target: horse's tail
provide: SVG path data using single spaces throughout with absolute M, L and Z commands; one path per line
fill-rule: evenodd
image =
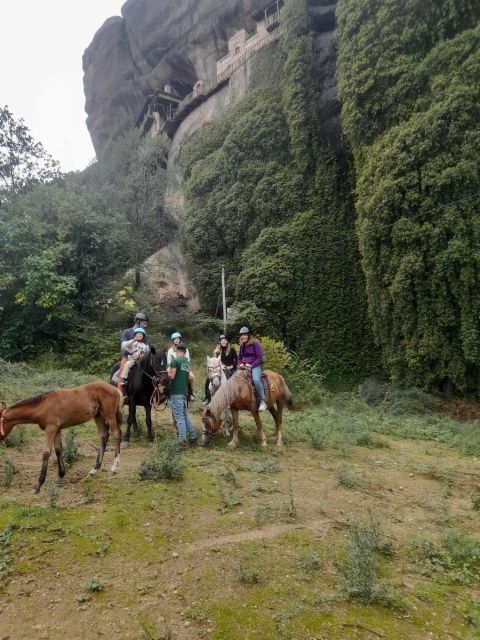
M 285 404 L 289 409 L 293 408 L 293 397 L 288 387 L 284 381 L 284 400 Z
M 122 393 L 118 388 L 117 390 L 119 398 L 118 399 L 118 403 L 116 409 L 116 419 L 118 427 L 121 429 L 123 422 L 123 416 L 122 409 L 124 402 L 124 398 Z

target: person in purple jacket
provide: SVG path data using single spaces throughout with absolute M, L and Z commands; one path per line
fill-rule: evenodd
M 265 411 L 267 408 L 265 401 L 265 392 L 261 380 L 261 366 L 265 360 L 264 352 L 259 342 L 255 338 L 251 337 L 249 328 L 244 326 L 239 330 L 239 339 L 240 347 L 238 355 L 238 369 L 250 369 L 253 383 L 257 392 L 258 397 L 260 401 L 258 411 Z

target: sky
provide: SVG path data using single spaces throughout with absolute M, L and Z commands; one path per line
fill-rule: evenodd
M 109 16 L 119 15 L 124 0 L 0 0 L 0 107 L 7 105 L 16 119 L 22 118 L 32 134 L 60 164 L 63 171 L 82 170 L 96 157 L 85 122 L 82 61 L 83 52 L 92 40 L 95 33 Z

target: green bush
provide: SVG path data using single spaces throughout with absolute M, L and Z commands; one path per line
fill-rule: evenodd
M 153 449 L 150 458 L 141 462 L 138 472 L 141 480 L 152 480 L 156 481 L 163 480 L 182 480 L 184 476 L 184 466 L 180 459 L 176 446 L 176 442 L 169 442 L 166 444 L 159 440 Z

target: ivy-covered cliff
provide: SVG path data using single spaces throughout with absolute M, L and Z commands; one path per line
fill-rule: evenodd
M 308 17 L 308 0 L 287 0 L 283 14 L 281 42 L 259 57 L 248 97 L 193 137 L 182 152 L 186 178 L 185 245 L 203 304 L 213 306 L 216 301 L 212 273 L 220 260 L 228 265 L 231 298 L 245 305 L 261 325 L 262 321 L 293 348 L 318 359 L 330 378 L 352 379 L 376 367 L 376 355 L 390 377 L 413 384 L 468 388 L 477 387 L 480 380 L 479 163 L 479 3 L 469 0 L 443 2 L 412 0 L 401 5 L 391 0 L 339 0 L 337 11 L 339 57 L 337 61 L 344 140 L 336 142 L 326 136 L 320 111 L 322 87 L 316 64 L 315 25 Z
M 374 333 L 387 372 L 395 378 L 417 384 L 453 385 L 460 389 L 477 388 L 480 381 L 480 167 L 478 154 L 480 146 L 480 4 L 475 0 L 409 0 L 401 5 L 393 0 L 339 0 L 338 12 L 340 92 L 343 104 L 342 123 L 354 154 L 357 186 L 357 231 Z
M 319 113 L 322 86 L 315 72 L 314 34 L 305 0 L 290 0 L 282 13 L 282 32 L 279 45 L 272 45 L 258 56 L 250 80 L 250 91 L 244 100 L 231 107 L 221 116 L 204 127 L 187 142 L 182 151 L 182 163 L 186 175 L 184 225 L 184 245 L 191 262 L 191 271 L 204 306 L 214 310 L 218 291 L 217 275 L 219 262 L 226 264 L 229 296 L 257 328 L 280 337 L 293 349 L 318 361 L 331 381 L 350 382 L 371 370 L 376 360 L 368 318 L 364 283 L 355 235 L 352 172 L 349 154 L 342 150 L 340 141 L 325 140 Z

